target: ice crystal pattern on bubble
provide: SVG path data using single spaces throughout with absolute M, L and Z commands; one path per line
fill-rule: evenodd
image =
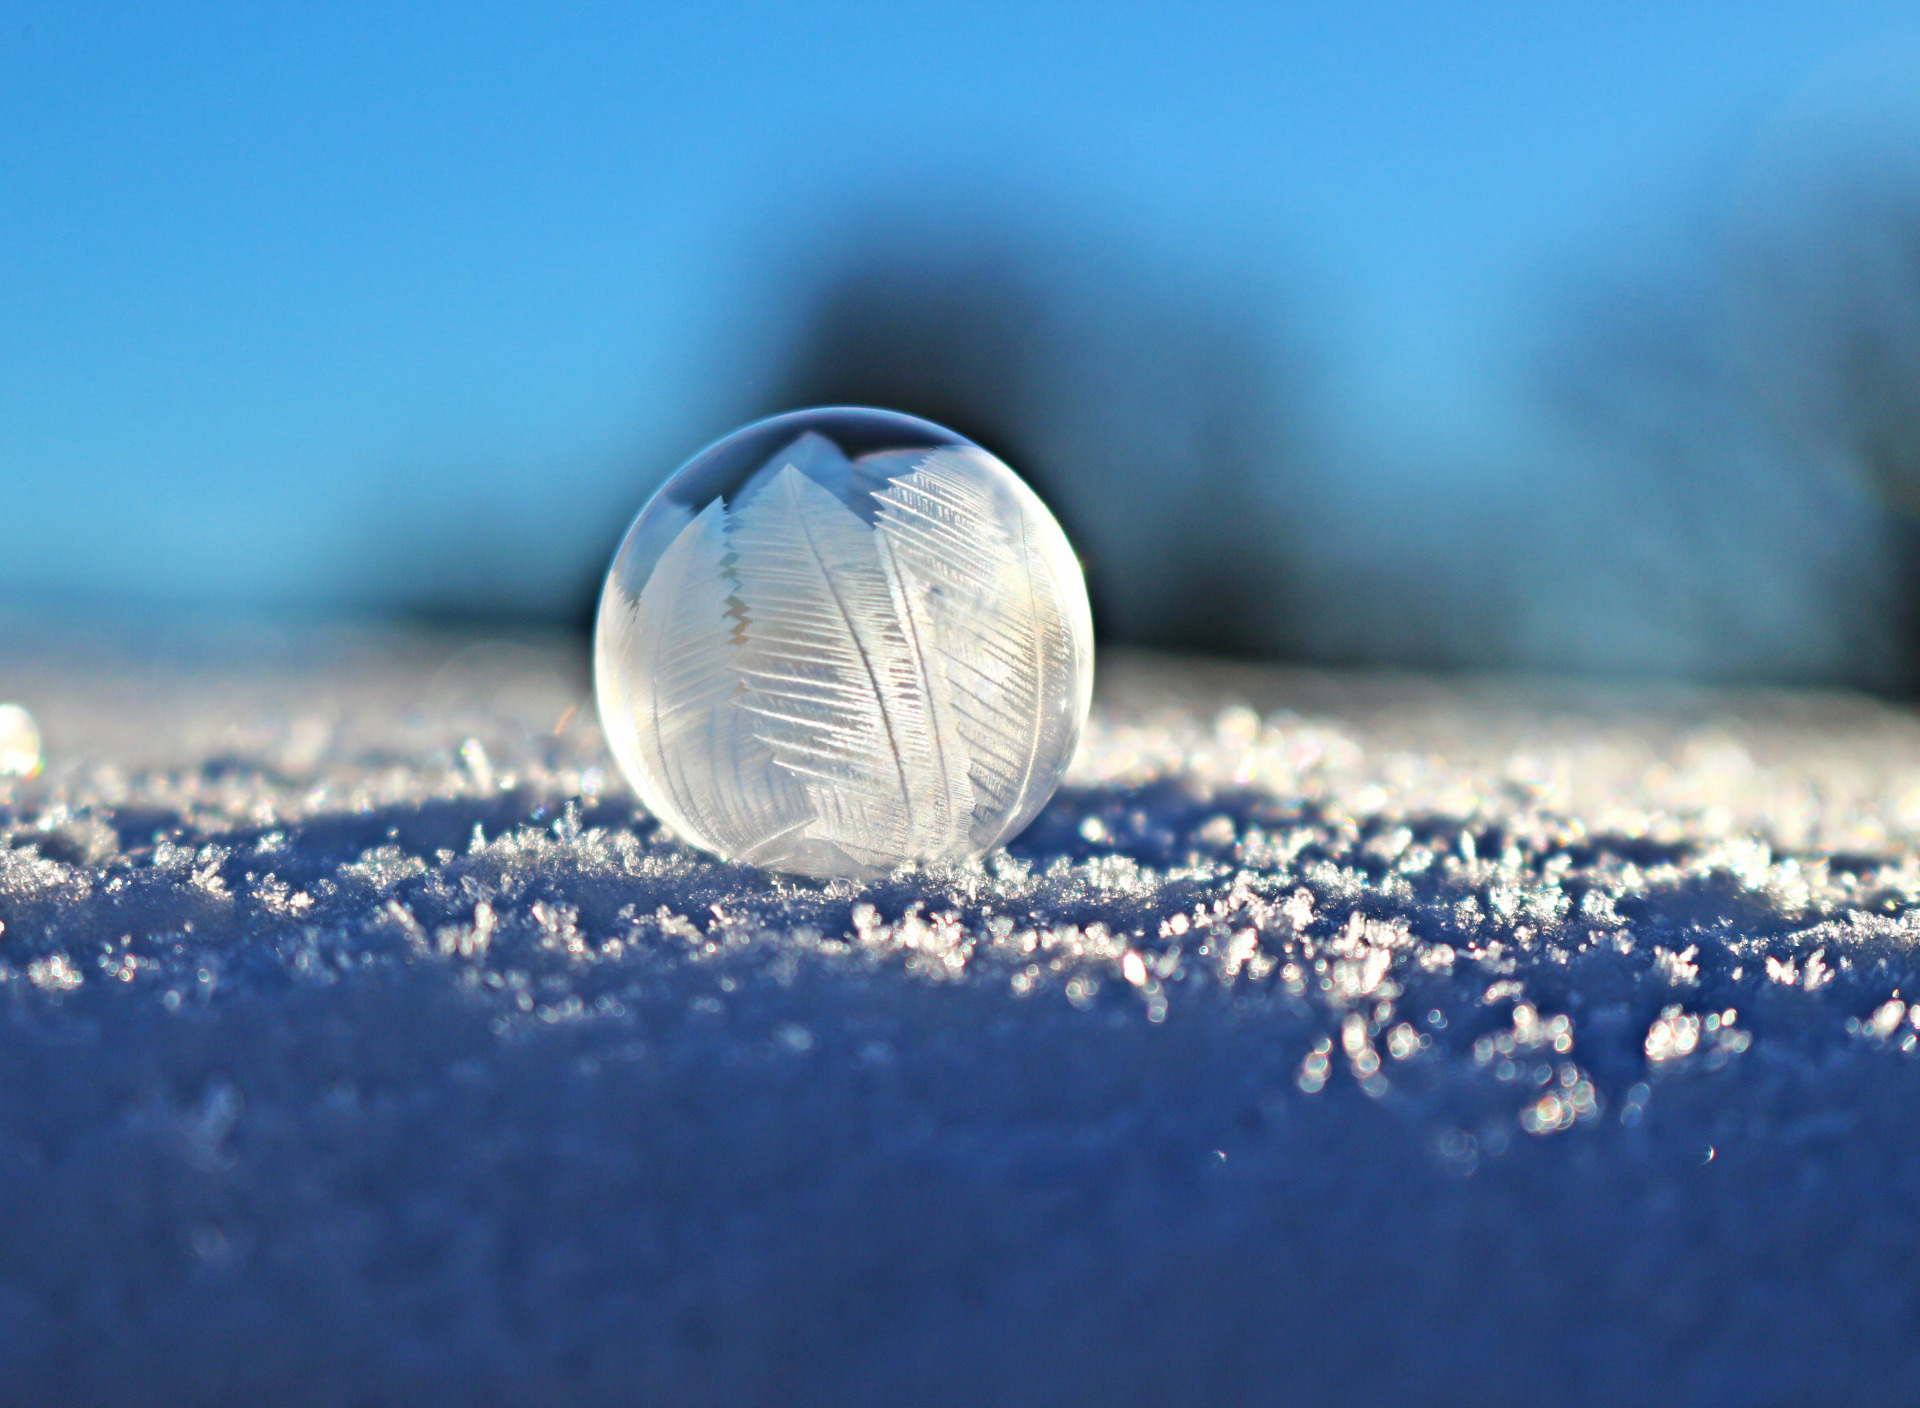
M 980 853 L 1021 830 L 1052 793 L 1070 758 L 1089 705 L 1092 633 L 1077 565 L 1046 509 L 994 458 L 971 446 L 880 452 L 849 461 L 825 436 L 807 433 L 772 458 L 733 495 L 695 510 L 667 501 L 652 507 L 635 530 L 666 545 L 636 598 L 620 588 L 618 564 L 599 618 L 599 694 L 613 749 L 644 800 L 675 831 L 699 847 L 758 866 L 815 875 L 872 876 L 909 861 L 957 861 Z M 871 523 L 847 502 L 871 503 Z

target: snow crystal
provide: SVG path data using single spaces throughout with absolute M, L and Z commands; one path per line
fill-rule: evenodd
M 0 1366 L 18 1401 L 749 1403 L 1648 1401 L 1842 1401 L 1903 1392 L 1920 1372 L 1912 1267 L 1920 1253 L 1920 1017 L 1920 721 L 1850 697 L 1349 677 L 1116 656 L 1064 790 L 1022 837 L 980 861 L 856 882 L 780 879 L 691 853 L 614 784 L 573 645 L 330 634 L 239 650 L 13 649 L 4 679 L 49 727 L 45 769 L 0 796 Z
M 41 741 L 37 726 L 30 712 L 16 704 L 0 704 L 0 778 L 33 775 L 40 766 Z

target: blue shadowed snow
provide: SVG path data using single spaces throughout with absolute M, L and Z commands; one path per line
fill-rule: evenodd
M 1902 1392 L 1920 1376 L 1920 1034 L 1901 994 L 1920 997 L 1920 721 L 1862 699 L 1318 676 L 1136 657 L 1106 661 L 1094 723 L 1066 790 L 1009 852 L 977 868 L 861 886 L 785 882 L 691 856 L 636 812 L 607 765 L 573 645 L 334 635 L 153 654 L 18 650 L 0 665 L 44 732 L 48 770 L 0 796 L 0 1373 L 12 1402 L 341 1404 L 1798 1403 Z

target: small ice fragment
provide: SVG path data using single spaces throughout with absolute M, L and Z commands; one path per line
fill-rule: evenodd
M 796 1023 L 789 1022 L 782 1024 L 775 1029 L 774 1036 L 776 1041 L 787 1050 L 795 1054 L 803 1053 L 811 1049 L 815 1043 L 813 1035 L 807 1028 Z
M 41 738 L 33 717 L 26 709 L 16 704 L 0 704 L 0 777 L 29 777 L 37 773 L 41 765 Z
M 486 751 L 478 739 L 470 737 L 464 741 L 459 750 L 459 756 L 467 771 L 475 789 L 483 793 L 490 792 L 494 789 L 494 775 Z

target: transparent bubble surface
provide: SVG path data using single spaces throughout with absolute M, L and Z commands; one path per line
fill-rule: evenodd
M 596 632 L 594 676 L 603 728 L 623 772 L 647 806 L 688 843 L 732 860 L 816 877 L 874 877 L 911 862 L 962 862 L 1018 834 L 1053 794 L 1072 757 L 1089 709 L 1093 669 L 1092 627 L 1082 573 L 1065 536 L 1047 509 L 1007 465 L 964 439 L 925 421 L 878 410 L 838 408 L 797 412 L 747 426 L 695 456 L 650 499 L 619 548 L 603 589 Z

